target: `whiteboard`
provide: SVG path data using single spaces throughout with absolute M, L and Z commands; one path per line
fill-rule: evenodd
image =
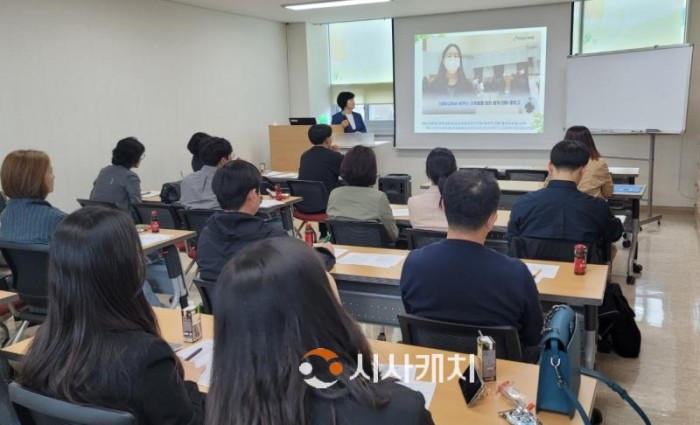
M 566 92 L 567 99 L 566 126 L 583 125 L 595 132 L 634 133 L 650 129 L 658 130 L 663 133 L 679 134 L 685 131 L 692 55 L 692 46 L 684 45 L 669 47 L 619 52 L 613 53 L 570 56 L 567 61 Z

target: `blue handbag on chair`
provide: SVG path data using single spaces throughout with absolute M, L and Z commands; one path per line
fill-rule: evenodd
M 553 307 L 548 315 L 543 333 L 536 408 L 538 412 L 542 410 L 564 414 L 572 418 L 577 410 L 585 425 L 590 425 L 590 420 L 583 407 L 578 400 L 581 373 L 604 382 L 630 404 L 647 425 L 652 425 L 643 411 L 621 386 L 598 372 L 590 369 L 580 367 L 581 353 L 580 333 L 577 327 L 576 315 L 571 307 L 564 305 L 558 305 Z

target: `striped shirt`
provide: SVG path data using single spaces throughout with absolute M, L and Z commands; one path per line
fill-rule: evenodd
M 47 201 L 39 199 L 20 198 L 18 199 L 10 199 L 7 204 L 0 217 L 0 240 L 19 243 L 49 243 L 50 239 L 59 223 L 65 218 L 67 214 L 52 206 Z

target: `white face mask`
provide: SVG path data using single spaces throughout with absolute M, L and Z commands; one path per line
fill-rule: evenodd
M 455 57 L 446 57 L 444 61 L 444 65 L 447 71 L 451 73 L 455 72 L 459 69 L 460 65 L 460 59 Z

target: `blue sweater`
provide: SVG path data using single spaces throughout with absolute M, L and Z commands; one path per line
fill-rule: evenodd
M 412 251 L 405 260 L 400 282 L 401 294 L 407 313 L 438 320 L 480 326 L 513 326 L 518 328 L 522 346 L 536 346 L 539 342 L 543 325 L 543 320 L 538 293 L 534 280 L 526 265 L 517 259 L 507 257 L 478 243 L 468 241 L 448 239 Z
M 18 199 L 10 199 L 7 204 L 0 217 L 0 239 L 8 242 L 25 243 L 41 243 L 48 244 L 58 224 L 65 218 L 67 214 L 51 206 L 46 200 L 36 199 L 20 198 Z

